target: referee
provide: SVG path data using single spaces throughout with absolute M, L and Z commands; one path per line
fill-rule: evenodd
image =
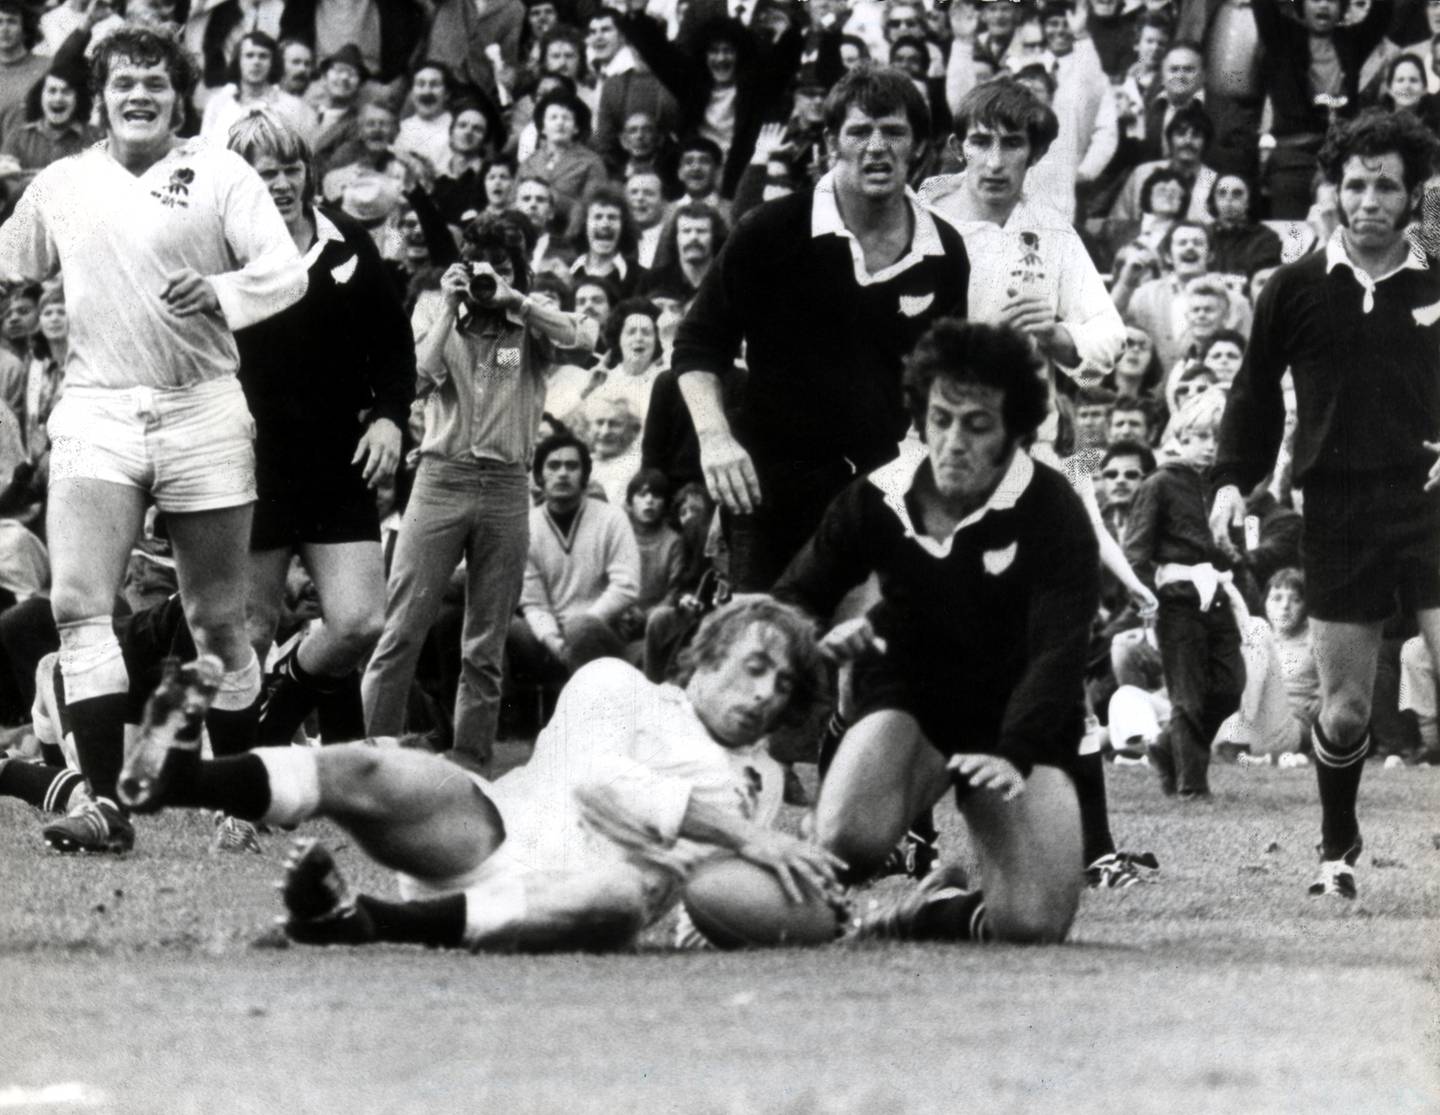
M 1437 141 L 1415 117 L 1376 110 L 1336 127 L 1321 152 L 1321 169 L 1338 190 L 1341 223 L 1324 249 L 1277 271 L 1258 300 L 1249 350 L 1231 392 L 1221 430 L 1211 528 L 1220 546 L 1233 549 L 1230 531 L 1244 519 L 1244 494 L 1273 467 L 1285 420 L 1280 378 L 1291 367 L 1299 410 L 1294 449 L 1294 484 L 1304 491 L 1306 589 L 1323 702 L 1313 738 L 1322 817 L 1321 870 L 1309 894 L 1355 898 L 1354 868 L 1363 847 L 1355 810 L 1359 783 L 1369 743 L 1369 717 L 1383 623 L 1398 606 L 1415 614 L 1432 654 L 1440 654 L 1440 291 L 1440 266 L 1406 238 L 1437 156 Z

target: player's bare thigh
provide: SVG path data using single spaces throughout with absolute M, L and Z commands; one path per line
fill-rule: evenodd
M 386 867 L 420 878 L 446 878 L 466 874 L 487 859 L 504 840 L 504 825 L 495 806 L 466 771 L 444 759 L 428 753 L 353 743 L 322 748 L 317 755 L 321 812 L 343 826 L 372 858 Z
M 943 756 L 929 743 L 913 715 L 895 710 L 882 710 L 865 715 L 846 733 L 824 781 L 816 809 L 816 834 L 821 844 L 848 862 L 852 875 L 861 878 L 880 865 L 919 813 L 933 805 L 945 792 L 950 783 Z
M 976 790 L 962 797 L 960 807 L 979 857 L 982 889 L 985 893 L 989 924 L 1001 941 L 1052 942 L 1064 939 L 1076 912 L 1083 883 L 1082 842 L 1078 802 L 1071 780 L 1056 767 L 1036 766 L 1026 780 L 1025 791 L 1008 803 L 992 791 Z

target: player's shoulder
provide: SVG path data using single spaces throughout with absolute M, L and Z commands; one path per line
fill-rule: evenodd
M 241 155 L 211 138 L 199 135 L 182 139 L 171 151 L 169 158 L 182 164 L 181 171 L 187 166 L 198 168 L 226 179 L 254 175 L 253 168 Z
M 577 687 L 580 692 L 601 692 L 617 696 L 626 694 L 651 696 L 658 687 L 651 683 L 640 670 L 619 658 L 600 658 L 585 664 L 572 675 L 567 687 Z
M 814 191 L 798 191 L 785 197 L 765 202 L 751 209 L 741 217 L 726 244 L 775 246 L 777 239 L 790 239 L 802 234 L 808 238 Z

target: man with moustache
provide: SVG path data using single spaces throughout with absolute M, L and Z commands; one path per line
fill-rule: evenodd
M 906 186 L 906 176 L 929 125 L 927 106 L 908 78 L 893 70 L 863 64 L 845 75 L 826 98 L 825 129 L 836 163 L 812 191 L 796 193 L 746 214 L 711 267 L 677 335 L 672 363 L 696 429 L 708 490 L 725 508 L 733 583 L 742 591 L 766 590 L 812 534 L 830 500 L 853 479 L 894 458 L 909 423 L 900 392 L 901 357 L 939 317 L 965 314 L 969 261 L 959 232 L 934 216 Z M 733 428 L 722 403 L 722 380 L 735 375 L 734 360 L 744 342 L 750 372 Z
M 682 292 L 687 303 L 694 297 L 726 237 L 725 222 L 713 207 L 698 203 L 685 203 L 676 210 L 670 223 L 673 232 L 668 245 L 668 262 L 641 279 L 639 294 L 647 296 L 656 291 Z
M 421 156 L 436 174 L 448 172 L 451 159 L 450 134 L 452 115 L 449 109 L 453 83 L 448 67 L 435 60 L 426 60 L 412 71 L 411 99 L 415 112 L 401 122 L 394 146 L 397 151 Z
M 1440 654 L 1440 362 L 1440 266 L 1406 238 L 1436 156 L 1436 140 L 1413 115 L 1373 110 L 1332 130 L 1319 159 L 1326 178 L 1337 190 L 1341 222 L 1324 249 L 1275 271 L 1258 300 L 1250 344 L 1232 388 L 1220 432 L 1210 527 L 1219 546 L 1235 551 L 1234 532 L 1245 516 L 1244 493 L 1273 468 L 1286 421 L 1282 374 L 1293 373 L 1297 411 L 1293 453 L 1294 486 L 1305 489 L 1303 570 L 1322 702 L 1313 737 L 1321 812 L 1320 873 L 1308 891 L 1316 897 L 1356 898 L 1355 868 L 1363 846 L 1355 806 L 1370 737 L 1369 720 L 1383 625 L 1398 606 L 1414 614 L 1432 655 Z

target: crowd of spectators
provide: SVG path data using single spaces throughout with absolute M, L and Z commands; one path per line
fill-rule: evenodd
M 64 0 L 53 8 L 0 0 L 0 193 L 8 215 L 38 171 L 97 139 L 85 58 L 124 21 L 172 30 L 201 61 L 181 132 L 225 143 L 233 126 L 257 106 L 281 119 L 309 144 L 314 195 L 368 232 L 422 352 L 400 475 L 379 489 L 390 586 L 387 630 L 365 686 L 371 721 L 377 666 L 401 679 L 382 696 L 384 730 L 433 727 L 440 747 L 452 742 L 451 707 L 479 701 L 482 735 L 494 735 L 502 684 L 511 718 L 533 730 L 563 678 L 597 655 L 625 655 L 657 679 L 726 567 L 726 535 L 707 491 L 695 431 L 670 361 L 678 327 L 738 221 L 767 201 L 815 188 L 835 157 L 820 111 L 825 93 L 844 72 L 869 60 L 898 67 L 922 95 L 931 119 L 908 176 L 912 186 L 964 169 L 965 136 L 950 133 L 964 96 L 986 81 L 1015 80 L 1054 114 L 1058 129 L 1026 176 L 1025 199 L 1073 225 L 1126 328 L 1117 359 L 1058 362 L 1055 451 L 1092 480 L 1103 523 L 1153 590 L 1132 510 L 1148 476 L 1185 456 L 1197 398 L 1222 397 L 1243 361 L 1256 298 L 1277 266 L 1325 248 L 1338 224 L 1337 200 L 1314 161 L 1328 125 L 1373 105 L 1440 129 L 1440 0 L 1065 0 L 931 3 L 914 0 L 626 0 L 623 9 L 580 0 L 229 0 L 191 6 L 166 0 Z M 532 458 L 525 503 L 446 522 L 444 548 L 405 547 L 404 534 L 440 515 L 424 462 L 460 452 L 490 388 L 446 395 L 475 353 L 425 348 L 445 301 L 441 277 L 464 256 L 462 230 L 503 215 L 522 246 L 511 275 L 529 272 L 525 301 L 571 319 L 533 350 L 482 337 L 496 368 L 535 377 L 536 389 L 517 401 Z M 44 541 L 48 415 L 64 389 L 68 334 L 62 278 L 7 290 L 0 317 L 0 478 L 0 649 L 0 711 L 9 724 L 28 720 L 43 633 L 48 574 Z M 1249 679 L 1235 717 L 1204 735 L 1259 755 L 1300 750 L 1316 705 L 1299 576 L 1298 501 L 1284 448 L 1271 475 L 1249 495 L 1250 518 L 1225 588 Z M 1168 717 L 1159 652 L 1134 595 L 1112 581 L 1094 626 L 1090 707 L 1117 754 L 1138 754 Z M 1435 759 L 1435 667 L 1400 617 L 1388 628 L 1376 706 L 1376 750 Z M 175 588 L 162 517 L 136 543 L 121 608 L 141 609 Z M 440 595 L 397 651 L 388 626 L 407 622 L 395 578 Z M 496 572 L 487 562 L 523 567 L 517 598 L 489 593 L 500 614 L 481 617 L 476 602 Z M 278 642 L 314 616 L 302 573 L 291 579 Z M 491 536 L 528 514 L 528 549 L 505 554 Z M 767 414 L 765 428 L 810 437 L 810 414 Z M 1414 233 L 1433 252 L 1435 192 L 1430 192 Z M 724 377 L 727 408 L 743 407 L 744 367 Z M 1011 275 L 1025 281 L 1026 247 L 1016 239 Z M 505 675 L 482 644 L 504 637 Z M 405 694 L 405 676 L 419 671 L 418 696 Z M 773 326 L 787 327 L 784 303 L 773 305 Z M 789 263 L 777 245 L 778 290 Z

